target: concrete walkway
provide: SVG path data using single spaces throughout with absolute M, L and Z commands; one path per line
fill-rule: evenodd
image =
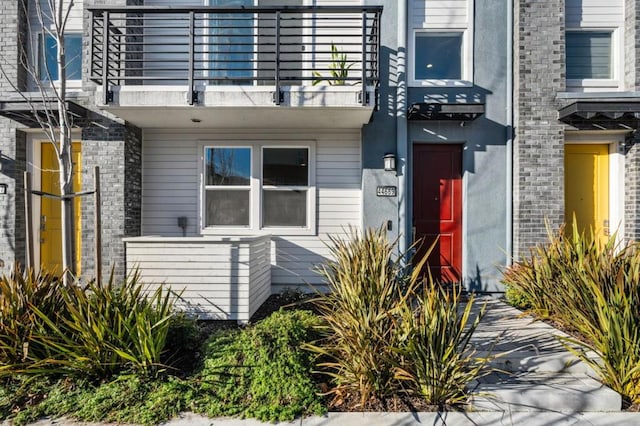
M 559 425 L 640 425 L 640 413 L 621 412 L 621 397 L 594 379 L 594 372 L 563 347 L 556 336 L 568 337 L 564 333 L 517 310 L 495 299 L 486 299 L 488 311 L 471 341 L 480 355 L 491 353 L 497 356 L 492 365 L 503 371 L 484 378 L 474 385 L 471 412 L 419 413 L 329 413 L 325 416 L 301 419 L 281 425 L 304 426 L 348 426 L 355 425 L 378 426 L 427 425 L 524 425 L 528 426 Z M 257 426 L 266 424 L 250 419 L 211 419 L 189 413 L 165 423 L 170 426 Z M 89 423 L 77 423 L 63 419 L 53 420 L 45 419 L 34 424 L 38 426 L 62 425 L 97 425 Z
M 621 410 L 622 402 L 620 395 L 600 383 L 592 369 L 564 347 L 557 337 L 570 337 L 545 323 L 532 318 L 498 300 L 489 299 L 487 303 L 487 312 L 471 341 L 482 355 L 490 352 L 496 357 L 492 365 L 500 371 L 479 380 L 475 387 L 471 402 L 476 410 L 517 412 L 546 411 L 573 412 L 616 412 Z M 589 357 L 598 358 L 593 352 Z

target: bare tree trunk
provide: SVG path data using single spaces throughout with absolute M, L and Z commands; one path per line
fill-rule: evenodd
M 50 69 L 45 57 L 46 52 L 40 52 L 36 46 L 31 46 L 32 57 L 20 56 L 18 65 L 23 67 L 40 93 L 41 102 L 26 96 L 14 82 L 6 71 L 12 68 L 15 72 L 18 67 L 0 53 L 0 75 L 30 106 L 39 125 L 49 141 L 53 146 L 57 156 L 61 199 L 61 222 L 63 279 L 65 284 L 71 284 L 76 271 L 75 255 L 75 228 L 73 178 L 74 172 L 71 131 L 72 123 L 67 106 L 66 57 L 64 40 L 67 22 L 74 5 L 73 0 L 37 0 L 35 4 L 40 27 L 29 29 L 30 34 L 27 39 L 32 40 L 32 34 L 42 32 L 42 42 L 47 35 L 52 37 L 56 40 L 57 54 L 56 58 L 57 80 L 53 75 L 54 68 Z M 53 98 L 58 109 L 57 122 L 52 108 Z M 43 64 L 43 71 L 37 66 L 40 60 Z M 42 108 L 46 113 L 45 118 L 40 115 Z M 24 13 L 28 15 L 26 8 Z M 38 55 L 44 56 L 38 59 Z
M 68 121 L 66 98 L 66 56 L 64 42 L 64 27 L 56 30 L 57 56 L 57 63 L 59 82 L 59 96 L 57 97 L 59 129 L 59 149 L 58 153 L 60 192 L 62 197 L 61 204 L 61 216 L 63 279 L 65 285 L 70 285 L 75 273 L 74 242 L 75 238 L 73 200 L 70 196 L 73 192 L 73 162 L 71 133 Z M 64 22 L 64 9 L 63 0 L 58 0 L 56 11 L 59 23 Z

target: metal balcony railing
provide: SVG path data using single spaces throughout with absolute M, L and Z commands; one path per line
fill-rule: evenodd
M 113 101 L 113 87 L 127 85 L 188 85 L 188 104 L 198 103 L 198 92 L 208 85 L 275 85 L 274 102 L 279 105 L 282 100 L 281 86 L 322 84 L 339 85 L 361 85 L 361 103 L 367 105 L 367 86 L 376 85 L 379 77 L 380 23 L 382 7 L 347 6 L 307 7 L 170 7 L 136 6 L 132 7 L 88 7 L 91 16 L 90 79 L 103 87 L 105 104 Z

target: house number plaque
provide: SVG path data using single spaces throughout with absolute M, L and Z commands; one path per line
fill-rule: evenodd
M 397 187 L 395 186 L 377 186 L 376 191 L 376 195 L 380 197 L 396 197 L 397 195 Z

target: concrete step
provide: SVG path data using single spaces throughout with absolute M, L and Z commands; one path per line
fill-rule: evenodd
M 494 373 L 478 381 L 477 385 L 473 391 L 470 403 L 475 410 L 484 411 L 551 411 L 574 412 L 621 411 L 622 399 L 620 395 L 587 375 L 560 374 L 556 373 L 542 374 L 528 372 L 528 373 L 510 375 L 498 373 Z

